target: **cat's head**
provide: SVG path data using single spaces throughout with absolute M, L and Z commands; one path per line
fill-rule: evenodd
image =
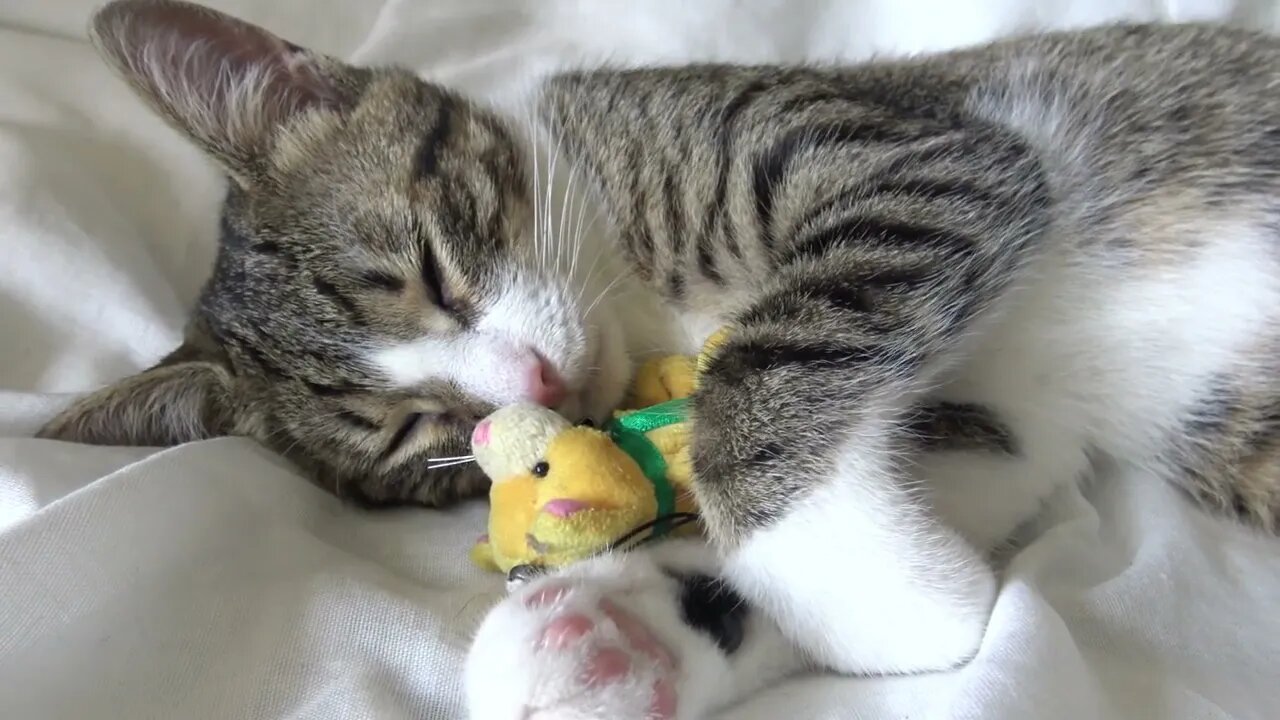
M 556 407 L 570 417 L 599 417 L 619 401 L 630 368 L 615 321 L 566 268 L 568 258 L 545 247 L 550 238 L 537 237 L 532 183 L 523 147 L 498 115 L 403 70 L 356 68 L 297 46 L 250 24 L 192 4 L 155 0 L 121 0 L 100 10 L 90 28 L 96 47 L 144 99 L 213 158 L 229 176 L 216 266 L 197 303 L 183 344 L 155 367 L 84 398 L 50 422 L 40 435 L 97 444 L 167 445 L 226 434 L 249 435 L 299 462 L 325 486 L 358 501 L 440 503 L 483 487 L 474 465 L 434 468 L 442 458 L 463 455 L 475 421 L 498 406 L 525 400 Z

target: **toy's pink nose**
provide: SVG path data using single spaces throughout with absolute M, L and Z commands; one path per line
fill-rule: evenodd
M 483 446 L 488 444 L 490 437 L 491 423 L 487 420 L 479 423 L 474 429 L 472 437 L 472 444 L 476 446 Z
M 540 355 L 536 355 L 534 362 L 527 371 L 526 382 L 526 391 L 529 399 L 545 407 L 553 408 L 561 403 L 567 394 L 567 389 L 563 380 L 553 365 Z
M 587 503 L 572 499 L 563 498 L 551 500 L 544 504 L 542 510 L 548 514 L 561 518 L 565 518 L 587 509 L 590 507 Z

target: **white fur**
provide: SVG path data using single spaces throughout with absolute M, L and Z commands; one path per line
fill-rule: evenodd
M 724 572 L 743 593 L 777 621 L 787 635 L 824 666 L 846 673 L 889 673 L 948 669 L 969 658 L 978 646 L 995 593 L 995 578 L 981 556 L 951 529 L 938 522 L 892 471 L 888 458 L 875 452 L 876 428 L 866 428 L 846 441 L 821 489 L 799 503 L 782 521 L 755 533 L 728 555 Z

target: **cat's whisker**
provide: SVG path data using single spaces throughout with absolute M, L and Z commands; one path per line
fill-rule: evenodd
M 592 311 L 609 293 L 625 276 L 625 272 L 619 272 L 619 274 L 615 277 L 586 309 L 583 313 L 584 316 L 589 316 Z
M 560 224 L 557 235 L 557 245 L 559 249 L 563 250 L 566 238 L 571 237 L 572 231 L 566 232 L 572 217 L 571 211 L 575 198 L 573 191 L 578 177 L 579 167 L 578 162 L 572 162 L 570 172 L 561 209 Z M 576 263 L 576 246 L 570 252 L 568 275 L 571 279 L 573 275 L 573 268 Z M 561 268 L 562 259 L 557 264 L 557 269 Z
M 598 204 L 590 220 L 584 224 L 585 211 L 589 203 L 587 195 L 583 193 L 582 200 L 579 205 L 579 210 L 574 230 L 574 253 L 573 260 L 570 270 L 570 277 L 576 279 L 577 275 L 578 260 L 582 251 L 583 241 L 600 217 L 602 210 Z M 600 247 L 595 258 L 598 262 Z
M 607 294 L 612 287 L 621 277 L 621 273 L 618 273 L 613 282 L 600 289 L 593 298 L 592 302 L 587 305 L 582 314 L 584 318 L 590 318 L 590 312 L 605 294 Z
M 583 298 L 595 277 L 597 267 L 601 258 L 605 252 L 605 248 L 599 245 L 596 250 L 591 266 L 587 272 L 587 276 L 580 285 L 577 301 L 581 304 Z
M 577 203 L 577 217 L 571 212 L 568 218 L 570 226 L 568 233 L 572 247 L 567 277 L 571 280 L 575 278 L 581 247 L 581 216 L 586 205 L 585 199 L 581 199 L 572 193 L 573 182 L 579 170 L 579 163 L 575 161 L 571 173 L 570 189 L 567 194 L 568 204 Z
M 532 175 L 533 207 L 534 216 L 533 227 L 534 252 L 540 263 L 543 252 L 542 248 L 544 239 L 541 234 L 541 179 L 539 161 L 539 150 L 541 143 L 539 135 L 539 129 L 534 116 L 534 110 L 531 105 L 529 115 L 530 153 L 532 157 L 533 169 Z
M 556 171 L 560 152 L 559 141 L 557 137 L 554 147 L 549 149 L 551 153 L 546 176 L 544 202 L 544 214 L 543 218 L 545 237 L 547 241 L 545 246 L 548 251 L 548 256 L 544 260 L 543 270 L 550 270 L 552 257 L 550 253 L 553 249 L 551 245 L 554 237 L 552 225 L 552 197 Z

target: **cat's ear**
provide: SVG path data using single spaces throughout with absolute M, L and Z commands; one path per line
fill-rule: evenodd
M 231 396 L 232 378 L 226 365 L 209 358 L 190 344 L 184 344 L 155 366 L 82 398 L 60 413 L 38 431 L 37 437 L 100 445 L 167 446 L 229 434 L 233 424 Z
M 248 184 L 270 148 L 278 127 L 300 114 L 314 109 L 338 109 L 351 103 L 357 71 L 325 56 L 305 50 L 257 26 L 201 6 L 173 0 L 116 0 L 95 13 L 89 33 L 95 47 L 147 102 L 212 155 L 239 182 Z

